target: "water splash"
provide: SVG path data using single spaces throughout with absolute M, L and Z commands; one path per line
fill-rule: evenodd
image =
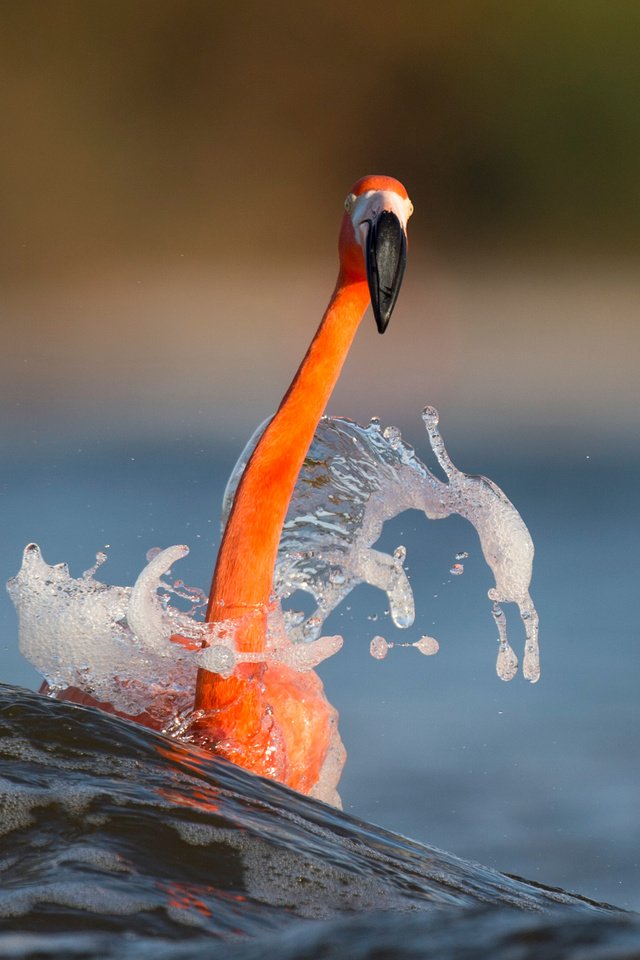
M 402 544 L 391 554 L 373 548 L 385 521 L 410 508 L 422 510 L 428 519 L 441 519 L 457 512 L 476 528 L 484 556 L 495 577 L 495 586 L 488 592 L 499 633 L 498 675 L 509 680 L 517 671 L 517 657 L 508 643 L 502 603 L 516 602 L 526 629 L 523 675 L 533 682 L 539 678 L 538 619 L 529 591 L 534 549 L 529 533 L 515 508 L 498 487 L 486 478 L 461 473 L 451 462 L 438 429 L 438 413 L 430 406 L 422 413 L 431 446 L 448 480 L 437 480 L 393 426 L 382 430 L 376 418 L 365 427 L 343 418 L 322 419 L 298 480 L 283 531 L 274 582 L 276 599 L 269 609 L 266 649 L 260 655 L 237 652 L 233 641 L 238 620 L 206 625 L 201 620 L 204 592 L 167 577 L 173 565 L 188 554 L 184 545 L 149 551 L 148 562 L 133 587 L 109 586 L 94 578 L 107 556 L 98 553 L 95 566 L 74 580 L 65 564 L 47 565 L 35 543 L 25 548 L 22 569 L 7 586 L 19 615 L 20 649 L 57 692 L 73 686 L 133 717 L 143 712 L 158 718 L 190 709 L 198 667 L 228 676 L 241 662 L 278 661 L 304 673 L 341 648 L 342 638 L 320 636 L 324 620 L 358 583 L 368 583 L 386 592 L 391 618 L 396 627 L 407 628 L 415 621 L 415 603 L 405 569 L 406 549 Z M 264 427 L 253 436 L 233 472 L 223 499 L 223 524 L 226 520 L 240 475 Z M 316 606 L 311 616 L 281 611 L 279 602 L 299 589 L 313 596 Z M 413 645 L 422 653 L 434 653 L 438 642 L 424 637 Z M 190 610 L 179 610 L 175 600 L 188 601 Z
M 380 636 L 375 636 L 370 643 L 370 653 L 373 658 L 380 660 L 384 659 L 389 651 L 395 647 L 412 647 L 416 649 L 425 656 L 435 655 L 439 649 L 439 643 L 435 638 L 428 636 L 424 636 L 415 642 L 391 642 Z
M 438 428 L 439 416 L 435 407 L 427 406 L 422 414 L 430 444 L 448 482 L 437 479 L 393 426 L 381 430 L 379 418 L 373 418 L 366 428 L 344 418 L 322 418 L 308 453 L 291 502 L 280 545 L 274 590 L 279 597 L 289 597 L 299 589 L 313 596 L 317 607 L 310 616 L 290 626 L 289 634 L 296 643 L 316 638 L 326 618 L 357 584 L 366 583 L 386 592 L 391 618 L 396 627 L 405 628 L 414 624 L 415 608 L 412 590 L 404 568 L 406 549 L 400 545 L 391 556 L 372 547 L 380 536 L 384 522 L 411 508 L 421 510 L 428 519 L 442 519 L 456 513 L 468 520 L 477 530 L 483 555 L 496 580 L 488 596 L 495 603 L 517 603 L 526 634 L 523 675 L 533 683 L 539 678 L 538 617 L 529 593 L 534 551 L 532 540 L 521 516 L 502 490 L 487 477 L 463 474 L 452 463 Z M 242 471 L 267 423 L 254 433 L 229 480 L 223 502 L 223 525 L 229 512 Z M 462 563 L 450 571 L 455 575 L 464 572 Z M 469 553 L 463 550 L 455 559 L 466 559 Z
M 287 622 L 279 603 L 273 602 L 268 611 L 265 649 L 259 652 L 242 652 L 235 649 L 234 637 L 240 627 L 238 619 L 207 624 L 202 633 L 203 647 L 198 662 L 199 666 L 225 677 L 231 676 L 239 663 L 281 663 L 300 672 L 312 670 L 324 660 L 338 652 L 344 643 L 340 635 L 321 637 L 303 644 L 292 642 L 286 626 Z M 259 610 L 246 614 L 251 617 Z
M 7 585 L 19 617 L 19 639 L 21 652 L 44 676 L 54 692 L 73 686 L 127 714 L 163 713 L 170 702 L 178 709 L 192 702 L 196 667 L 178 655 L 169 638 L 174 632 L 199 627 L 192 618 L 162 601 L 157 591 L 167 589 L 162 577 L 176 561 L 188 554 L 188 548 L 181 545 L 162 551 L 144 568 L 133 587 L 109 586 L 95 579 L 91 570 L 74 580 L 65 564 L 47 565 L 37 544 L 30 544 L 25 548 L 21 570 Z
M 428 405 L 423 412 L 423 418 L 433 451 L 447 478 L 452 513 L 457 513 L 470 521 L 478 533 L 483 554 L 494 576 L 496 584 L 487 594 L 495 605 L 504 602 L 512 602 L 518 605 L 526 636 L 522 675 L 533 683 L 540 677 L 538 642 L 538 616 L 529 593 L 534 550 L 529 532 L 516 509 L 499 487 L 486 477 L 461 473 L 453 464 L 447 452 L 438 428 L 439 416 L 434 407 Z M 512 650 L 509 659 L 512 665 L 503 676 L 504 666 L 500 661 L 497 673 L 504 679 L 511 679 L 518 666 Z M 500 641 L 506 643 L 506 623 Z

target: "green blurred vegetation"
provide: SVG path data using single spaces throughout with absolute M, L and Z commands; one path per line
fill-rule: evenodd
M 2 236 L 0 269 L 7 282 L 85 268 L 118 258 L 161 260 L 183 255 L 192 259 L 327 253 L 327 237 L 334 236 L 341 199 L 353 180 L 367 172 L 386 172 L 405 180 L 418 211 L 411 232 L 438 246 L 473 249 L 517 244 L 527 248 L 629 250 L 640 238 L 640 3 L 636 0 L 568 0 L 564 2 L 488 0 L 305 3 L 193 0 L 5 0 L 0 4 L 0 94 L 4 142 L 0 157 Z

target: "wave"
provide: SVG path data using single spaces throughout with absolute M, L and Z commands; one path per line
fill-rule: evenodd
M 609 906 L 503 874 L 376 827 L 247 772 L 202 750 L 99 711 L 58 701 L 9 686 L 0 686 L 0 876 L 0 955 L 7 957 L 200 958 L 309 957 L 495 957 L 514 958 L 570 956 L 596 960 L 604 945 L 618 957 L 637 956 L 640 939 L 639 919 Z

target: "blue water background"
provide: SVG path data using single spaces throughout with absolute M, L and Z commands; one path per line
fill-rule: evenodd
M 326 625 L 326 631 L 345 634 L 345 650 L 321 668 L 329 698 L 341 712 L 340 728 L 349 756 L 341 787 L 345 809 L 355 815 L 499 869 L 639 910 L 640 904 L 639 759 L 637 568 L 640 462 L 624 445 L 606 453 L 584 448 L 552 456 L 525 454 L 516 445 L 495 455 L 478 447 L 457 465 L 492 477 L 515 502 L 532 531 L 537 551 L 532 592 L 541 617 L 542 680 L 533 687 L 519 677 L 508 685 L 495 677 L 496 632 L 485 591 L 492 584 L 473 529 L 459 518 L 433 522 L 409 512 L 386 527 L 382 539 L 390 549 L 404 542 L 418 609 L 416 626 L 405 632 L 396 631 L 385 613 L 384 596 L 370 588 L 358 588 Z M 183 438 L 152 444 L 134 439 L 109 443 L 101 439 L 63 447 L 54 440 L 7 446 L 2 459 L 0 577 L 3 581 L 16 572 L 24 544 L 36 539 L 49 563 L 66 560 L 75 576 L 93 564 L 96 551 L 110 543 L 103 579 L 115 583 L 132 583 L 142 567 L 148 547 L 188 542 L 192 553 L 174 573 L 207 589 L 219 536 L 219 508 L 224 484 L 243 443 Z M 7 596 L 0 597 L 0 659 L 2 680 L 36 689 L 40 678 L 18 654 L 16 617 Z M 414 640 L 424 633 L 435 635 L 442 645 L 437 657 L 423 658 L 415 650 L 393 649 L 382 663 L 370 658 L 367 645 L 376 632 L 391 640 Z M 523 638 L 515 609 L 507 608 L 513 646 L 521 651 Z M 469 551 L 463 577 L 451 577 L 448 570 L 458 551 Z

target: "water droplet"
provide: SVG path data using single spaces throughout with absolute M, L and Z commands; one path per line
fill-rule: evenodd
M 436 654 L 439 649 L 439 643 L 435 638 L 425 635 L 412 645 L 419 651 L 419 652 L 426 656 L 430 656 Z
M 380 660 L 385 658 L 390 648 L 390 646 L 384 638 L 380 636 L 376 636 L 371 640 L 370 647 L 370 655 L 376 659 Z
M 84 571 L 83 575 L 83 579 L 91 579 L 97 571 L 108 559 L 107 554 L 102 551 L 96 552 L 96 562 L 92 567 Z M 64 567 L 64 563 L 56 566 Z
M 515 676 L 518 669 L 518 658 L 508 642 L 500 642 L 496 666 L 497 675 L 504 681 L 511 681 Z
M 410 627 L 413 624 L 415 617 L 413 606 L 412 604 L 410 608 L 394 607 L 391 612 L 392 619 L 396 627 L 403 629 Z
M 422 418 L 427 428 L 437 426 L 439 422 L 439 414 L 435 407 L 428 405 L 423 409 Z
M 394 426 L 387 426 L 383 432 L 383 436 L 389 443 L 392 449 L 397 450 L 401 444 L 402 439 L 400 430 Z

